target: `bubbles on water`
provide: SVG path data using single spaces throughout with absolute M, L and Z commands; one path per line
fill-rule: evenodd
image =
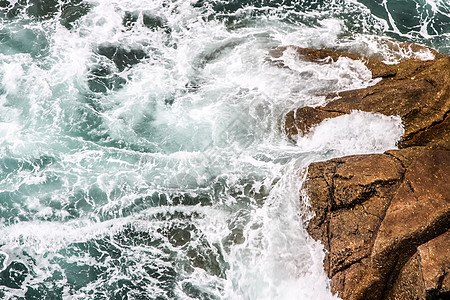
M 68 297 L 92 297 L 92 295 L 109 298 L 121 295 L 140 295 L 146 299 L 170 299 L 182 297 L 186 294 L 215 295 L 223 280 L 226 267 L 219 245 L 214 243 L 204 234 L 198 221 L 205 217 L 200 213 L 186 211 L 161 211 L 148 212 L 137 219 L 101 225 L 75 226 L 56 227 L 46 223 L 20 224 L 21 232 L 9 231 L 10 236 L 2 237 L 2 243 L 6 242 L 5 238 L 12 238 L 4 249 L 10 253 L 14 253 L 13 257 L 4 256 L 9 266 L 1 272 L 0 285 L 15 289 L 23 289 L 27 283 L 26 294 L 50 294 Z M 30 231 L 37 228 L 48 234 L 36 239 L 36 235 Z M 51 246 L 47 243 L 53 240 L 58 242 Z M 20 233 L 19 241 L 13 237 Z M 195 278 L 203 278 L 198 283 Z
M 382 151 L 393 146 L 401 130 L 396 119 L 358 113 L 319 125 L 314 133 L 297 145 L 290 144 L 279 130 L 281 116 L 294 107 L 323 104 L 327 92 L 362 87 L 372 83 L 370 73 L 361 63 L 343 59 L 329 65 L 306 63 L 288 51 L 282 59 L 288 68 L 281 68 L 267 57 L 271 47 L 286 44 L 314 47 L 347 47 L 382 32 L 384 24 L 359 4 L 340 1 L 264 1 L 78 1 L 39 1 L 29 0 L 1 6 L 1 13 L 5 16 L 0 33 L 0 241 L 0 297 L 14 294 L 32 298 L 108 299 L 127 295 L 147 299 L 247 299 L 332 298 L 322 266 L 323 253 L 320 245 L 309 239 L 302 226 L 308 217 L 307 205 L 298 202 L 302 179 L 299 170 L 314 160 L 354 153 L 344 142 L 350 143 L 360 152 Z M 379 136 L 379 132 L 391 132 L 389 136 Z M 358 127 L 359 131 L 347 130 L 349 126 Z M 361 135 L 369 138 L 358 142 Z
M 447 1 L 443 0 L 432 0 L 428 1 L 424 0 L 403 0 L 399 1 L 385 0 L 369 1 L 359 0 L 357 1 L 369 8 L 372 13 L 379 18 L 384 19 L 386 24 L 386 33 L 393 37 L 402 41 L 414 42 L 424 44 L 432 47 L 444 53 L 449 53 L 450 25 L 449 19 L 450 17 L 450 7 Z
M 322 268 L 322 246 L 309 240 L 302 224 L 307 220 L 309 212 L 306 206 L 301 205 L 298 201 L 301 188 L 301 177 L 295 164 L 289 164 L 283 169 L 281 177 L 272 187 L 262 206 L 254 210 L 249 214 L 242 210 L 238 212 L 229 224 L 234 226 L 236 245 L 230 249 L 229 261 L 230 265 L 229 279 L 226 283 L 225 298 L 242 299 L 301 299 L 310 297 L 324 299 L 334 299 L 327 291 L 327 280 Z M 243 228 L 241 236 L 239 228 Z

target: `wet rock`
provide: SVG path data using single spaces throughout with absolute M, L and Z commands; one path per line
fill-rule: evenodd
M 431 295 L 443 295 L 449 292 L 447 273 L 449 267 L 448 246 L 438 247 L 448 241 L 448 231 L 450 227 L 450 192 L 447 175 L 450 171 L 450 150 L 426 150 L 424 146 L 415 148 L 390 151 L 384 154 L 350 156 L 310 165 L 305 187 L 309 194 L 311 205 L 316 214 L 307 227 L 312 237 L 323 242 L 327 251 L 325 269 L 331 279 L 332 290 L 344 299 L 417 299 L 430 299 Z
M 325 268 L 327 272 L 331 276 L 370 255 L 370 250 L 367 246 L 374 243 L 374 233 L 378 228 L 389 204 L 388 200 L 401 180 L 404 170 L 400 162 L 390 156 L 381 154 L 370 156 L 353 156 L 312 164 L 309 168 L 308 179 L 305 183 L 305 187 L 309 193 L 311 205 L 316 213 L 315 218 L 309 223 L 308 231 L 313 238 L 323 240 L 325 248 L 329 251 Z M 328 234 L 332 232 L 332 237 Z
M 301 108 L 289 113 L 286 118 L 286 133 L 294 139 L 295 135 L 307 133 L 311 127 L 325 119 L 348 113 L 355 109 L 382 113 L 388 115 L 400 115 L 405 127 L 405 134 L 400 145 L 403 149 L 388 151 L 383 154 L 349 156 L 311 164 L 304 184 L 315 216 L 308 225 L 308 231 L 314 239 L 322 241 L 327 251 L 324 263 L 325 270 L 330 278 L 332 291 L 344 299 L 444 299 L 450 296 L 450 280 L 448 276 L 450 265 L 448 246 L 450 241 L 450 184 L 447 178 L 450 173 L 450 154 L 448 113 L 450 104 L 450 57 L 434 52 L 436 59 L 430 61 L 406 60 L 397 65 L 388 66 L 364 57 L 324 50 L 298 49 L 298 53 L 305 59 L 326 63 L 341 56 L 363 60 L 375 76 L 382 76 L 382 80 L 374 86 L 363 89 L 338 93 L 340 97 L 323 107 Z M 272 53 L 274 58 L 281 56 L 279 48 Z
M 387 65 L 376 60 L 353 54 L 336 52 L 329 50 L 319 50 L 299 48 L 294 48 L 303 59 L 320 63 L 328 63 L 336 60 L 340 57 L 346 57 L 363 61 L 372 73 L 373 78 L 379 77 L 384 78 L 375 85 L 363 89 L 340 92 L 332 95 L 328 95 L 328 99 L 335 99 L 324 106 L 314 107 L 303 107 L 290 112 L 286 116 L 284 129 L 289 138 L 294 140 L 298 134 L 306 134 L 313 127 L 325 119 L 349 113 L 354 110 L 381 113 L 387 115 L 399 115 L 405 127 L 405 133 L 399 145 L 401 147 L 429 145 L 437 145 L 450 150 L 449 112 L 450 108 L 450 56 L 444 55 L 434 52 L 436 59 L 428 61 L 423 61 L 415 59 L 407 59 L 396 65 Z M 280 57 L 286 48 L 275 48 L 271 53 L 275 60 Z
M 447 250 L 450 243 L 450 231 L 447 232 L 418 247 L 414 255 L 410 258 L 401 271 L 397 279 L 394 283 L 391 295 L 398 295 L 398 298 L 405 299 L 412 299 L 418 296 L 421 299 L 447 299 L 450 295 L 450 278 L 449 274 L 450 270 L 450 251 Z

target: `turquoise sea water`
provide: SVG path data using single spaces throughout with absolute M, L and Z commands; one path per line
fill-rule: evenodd
M 349 154 L 382 152 L 393 147 L 403 131 L 399 118 L 357 112 L 325 122 L 310 134 L 293 143 L 282 134 L 283 115 L 293 108 L 324 103 L 326 93 L 362 87 L 376 83 L 362 63 L 344 59 L 328 65 L 318 65 L 300 60 L 288 49 L 282 58 L 284 68 L 270 58 L 269 49 L 282 45 L 343 50 L 373 56 L 392 64 L 404 57 L 430 58 L 431 54 L 400 50 L 396 41 L 419 43 L 450 54 L 450 5 L 446 0 L 300 1 L 71 0 L 20 0 L 0 2 L 0 299 L 333 299 L 322 266 L 323 248 L 306 235 L 304 225 L 311 216 L 301 188 L 305 169 L 311 162 Z

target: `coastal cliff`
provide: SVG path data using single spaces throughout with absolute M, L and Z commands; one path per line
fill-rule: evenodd
M 285 117 L 284 130 L 288 137 L 295 141 L 296 137 L 308 133 L 323 120 L 347 114 L 354 110 L 401 116 L 405 131 L 397 150 L 388 151 L 382 154 L 356 155 L 310 164 L 304 187 L 315 215 L 308 225 L 308 232 L 313 238 L 322 242 L 326 250 L 324 265 L 327 274 L 331 280 L 332 291 L 344 299 L 443 299 L 450 296 L 450 180 L 450 125 L 449 121 L 450 99 L 450 56 L 440 54 L 429 48 L 435 58 L 431 60 L 406 59 L 395 65 L 388 65 L 374 59 L 347 53 L 291 47 L 298 53 L 300 59 L 316 62 L 320 64 L 333 62 L 342 57 L 361 60 L 372 73 L 373 78 L 383 78 L 374 85 L 363 89 L 346 91 L 327 96 L 329 101 L 325 106 L 300 108 L 290 112 Z M 287 47 L 273 49 L 271 55 L 275 58 L 280 57 Z M 402 46 L 421 50 L 421 46 L 404 44 Z

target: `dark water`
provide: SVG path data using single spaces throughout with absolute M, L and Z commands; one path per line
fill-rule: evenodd
M 331 65 L 316 65 L 301 61 L 287 53 L 283 59 L 290 68 L 280 68 L 269 60 L 268 52 L 273 46 L 286 45 L 344 50 L 375 56 L 391 63 L 403 57 L 430 58 L 430 53 L 416 53 L 400 50 L 396 41 L 417 43 L 432 47 L 443 53 L 450 54 L 450 4 L 446 1 L 429 0 L 319 1 L 190 1 L 146 0 L 120 1 L 19 0 L 0 2 L 0 250 L 0 299 L 333 299 L 322 266 L 323 248 L 307 236 L 303 226 L 310 216 L 307 202 L 299 201 L 303 170 L 310 162 L 348 154 L 380 152 L 393 148 L 403 132 L 398 118 L 358 112 L 324 123 L 312 134 L 292 143 L 281 134 L 282 116 L 292 108 L 323 103 L 328 92 L 373 85 L 370 74 L 361 63 L 343 59 Z

